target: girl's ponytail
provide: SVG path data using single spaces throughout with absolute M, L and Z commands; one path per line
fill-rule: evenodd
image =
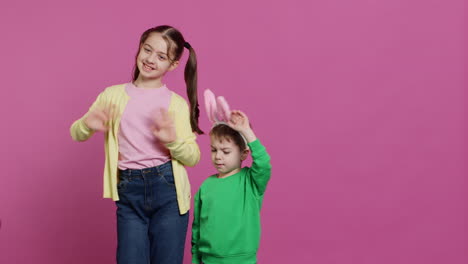
M 185 67 L 184 77 L 186 84 L 187 90 L 187 94 L 190 104 L 190 120 L 191 126 L 193 131 L 199 134 L 203 134 L 203 131 L 199 128 L 198 121 L 200 113 L 199 108 L 197 92 L 197 63 L 196 54 L 194 50 L 187 41 L 183 46 L 189 50 L 189 57 Z

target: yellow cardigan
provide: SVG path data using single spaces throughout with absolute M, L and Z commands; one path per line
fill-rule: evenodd
M 172 95 L 168 111 L 174 118 L 177 140 L 166 145 L 170 152 L 172 160 L 174 178 L 180 214 L 184 214 L 189 210 L 191 197 L 189 180 L 184 166 L 194 166 L 199 162 L 200 156 L 199 146 L 196 142 L 196 136 L 191 130 L 188 105 L 184 98 L 172 91 Z M 125 84 L 121 84 L 106 88 L 97 98 L 85 115 L 73 123 L 70 130 L 72 138 L 76 141 L 85 141 L 93 135 L 94 131 L 90 129 L 84 124 L 84 120 L 91 110 L 98 106 L 102 108 L 111 104 L 116 105 L 120 114 L 112 123 L 109 131 L 105 133 L 105 157 L 103 195 L 104 198 L 111 198 L 115 201 L 119 200 L 117 188 L 118 176 L 118 158 L 119 154 L 118 143 L 118 135 L 120 122 L 120 118 L 130 98 L 125 91 Z

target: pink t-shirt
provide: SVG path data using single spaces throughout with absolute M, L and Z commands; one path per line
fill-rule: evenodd
M 123 113 L 120 123 L 120 129 L 118 137 L 119 143 L 119 157 L 118 168 L 123 170 L 128 169 L 140 169 L 152 167 L 160 165 L 170 160 L 170 154 L 167 148 L 162 144 L 158 140 L 152 133 L 156 115 L 161 108 L 168 110 L 172 93 L 164 84 L 162 87 L 149 89 L 136 87 L 133 83 L 127 83 L 125 89 L 130 98 Z

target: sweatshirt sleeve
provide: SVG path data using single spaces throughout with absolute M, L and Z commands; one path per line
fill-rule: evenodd
M 85 125 L 84 120 L 94 108 L 105 105 L 104 104 L 104 92 L 101 92 L 96 99 L 89 109 L 87 113 L 73 123 L 70 128 L 70 133 L 73 140 L 78 141 L 85 141 L 88 139 L 96 132 L 89 128 Z
M 173 113 L 177 138 L 174 142 L 166 144 L 166 146 L 169 150 L 172 157 L 180 162 L 184 165 L 189 166 L 195 166 L 199 162 L 200 158 L 200 152 L 199 147 L 196 141 L 196 137 L 192 130 L 190 123 L 190 116 L 188 106 L 185 100 L 177 96 L 179 103 L 175 104 L 175 109 L 170 109 Z
M 192 263 L 197 264 L 201 264 L 201 258 L 200 254 L 198 250 L 198 243 L 200 236 L 200 211 L 201 207 L 200 194 L 200 189 L 196 194 L 194 200 L 194 214 L 192 226 L 192 242 L 191 240 L 192 248 L 191 247 L 192 255 Z
M 253 187 L 254 193 L 258 196 L 263 196 L 266 189 L 267 184 L 271 176 L 271 168 L 270 157 L 265 148 L 258 139 L 248 144 L 251 151 L 252 159 L 253 160 L 252 165 L 249 171 L 250 177 Z

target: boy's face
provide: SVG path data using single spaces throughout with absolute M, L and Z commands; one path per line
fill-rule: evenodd
M 213 163 L 215 167 L 219 173 L 218 177 L 225 177 L 230 176 L 240 171 L 241 167 L 241 162 L 246 159 L 248 154 L 248 150 L 240 151 L 239 147 L 235 144 L 233 140 L 225 137 L 219 138 L 212 135 L 210 136 L 211 146 L 211 158 Z

